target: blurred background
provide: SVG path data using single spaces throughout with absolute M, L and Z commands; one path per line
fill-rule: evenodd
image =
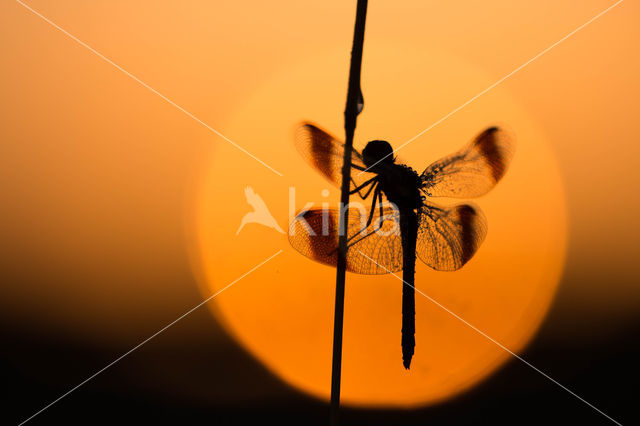
M 11 0 L 0 5 L 0 197 L 0 279 L 0 374 L 10 395 L 1 414 L 5 422 L 19 423 L 203 300 L 190 263 L 185 218 L 203 154 L 226 142 L 19 4 Z M 555 300 L 540 330 L 521 356 L 621 423 L 634 424 L 640 417 L 634 409 L 640 323 L 640 273 L 636 267 L 640 172 L 635 161 L 640 153 L 638 131 L 640 6 L 627 0 L 507 80 L 502 83 L 542 128 L 555 153 L 565 186 L 569 234 L 565 269 Z M 343 45 L 347 56 L 351 42 L 355 2 L 295 2 L 33 1 L 27 4 L 213 127 L 222 129 L 267 78 L 328 46 Z M 326 424 L 328 405 L 298 393 L 269 372 L 233 341 L 205 307 L 196 311 L 31 421 L 35 423 L 123 423 L 244 424 L 255 418 L 282 423 Z M 517 3 L 504 1 L 474 2 L 372 2 L 369 8 L 366 49 L 383 40 L 431 45 L 467 61 L 499 79 L 612 4 L 606 1 Z M 346 424 L 533 424 L 571 420 L 581 424 L 606 424 L 609 420 L 515 359 L 473 390 L 441 404 L 417 410 L 344 409 Z

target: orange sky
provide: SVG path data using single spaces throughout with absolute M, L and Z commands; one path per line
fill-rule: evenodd
M 75 333 L 103 342 L 119 342 L 148 332 L 183 312 L 199 294 L 196 286 L 182 286 L 189 271 L 185 224 L 189 200 L 198 181 L 202 157 L 224 141 L 15 2 L 0 4 L 0 48 L 3 66 L 0 70 L 0 194 L 2 198 L 2 268 L 8 279 L 0 304 L 6 321 L 30 322 L 54 332 Z M 640 6 L 628 0 L 500 85 L 520 107 L 555 152 L 568 203 L 569 243 L 567 274 L 580 278 L 561 292 L 570 296 L 574 315 L 595 310 L 620 315 L 637 311 L 639 298 L 634 254 L 640 231 L 633 212 L 640 206 L 636 193 L 640 175 L 636 162 L 639 153 L 636 123 L 640 68 L 638 56 Z M 28 4 L 216 129 L 233 129 L 234 120 L 270 80 L 324 52 L 350 48 L 353 14 L 349 2 L 256 2 L 250 9 L 235 2 L 195 2 L 33 1 Z M 369 8 L 365 56 L 383 44 L 441 52 L 468 64 L 494 82 L 613 3 L 592 0 L 575 4 L 546 1 L 524 4 L 505 1 L 460 4 L 414 1 L 401 4 L 374 2 Z M 425 100 L 424 128 L 487 86 L 481 86 L 452 96 L 446 87 Z M 433 131 L 435 135 L 448 135 L 460 125 L 455 115 Z M 368 108 L 374 108 L 376 86 L 364 90 Z M 247 173 L 262 173 L 261 165 L 247 163 Z M 340 110 L 328 112 L 338 124 Z M 289 120 L 308 118 L 303 110 Z

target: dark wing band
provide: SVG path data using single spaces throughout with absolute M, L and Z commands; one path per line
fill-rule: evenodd
M 325 131 L 311 123 L 303 123 L 296 129 L 295 140 L 295 146 L 305 160 L 316 169 L 337 187 L 341 187 L 342 177 L 342 168 L 345 144 Z M 374 176 L 370 173 L 362 173 L 358 170 L 352 170 L 351 175 L 357 186 Z M 352 165 L 364 169 L 366 168 L 361 155 L 355 148 L 352 153 Z
M 372 223 L 368 228 L 364 230 L 369 212 L 354 208 L 349 208 L 349 216 L 348 237 L 355 236 L 347 252 L 347 271 L 362 274 L 383 274 L 402 270 L 402 248 L 397 211 L 390 207 L 384 207 L 383 212 L 383 223 L 382 228 L 378 229 L 380 215 L 377 208 Z M 318 262 L 335 267 L 337 263 L 337 255 L 339 232 L 339 209 L 315 209 L 300 212 L 291 224 L 289 230 L 289 242 L 298 251 L 307 257 Z
M 419 225 L 416 252 L 418 257 L 425 263 L 434 269 L 441 271 L 453 271 L 461 268 L 465 263 L 471 259 L 486 236 L 487 230 L 486 218 L 478 208 L 467 204 L 461 204 L 450 207 L 441 207 L 429 202 L 425 202 L 419 212 Z
M 513 139 L 503 130 L 496 127 L 491 127 L 480 134 L 469 144 L 461 150 L 449 156 L 443 158 L 430 165 L 422 174 L 425 194 L 436 197 L 470 198 L 483 195 L 493 188 L 498 181 L 503 177 L 514 154 L 515 146 Z

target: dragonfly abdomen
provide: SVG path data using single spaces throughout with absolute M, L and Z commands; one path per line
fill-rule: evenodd
M 403 254 L 403 280 L 402 303 L 402 334 L 401 341 L 403 357 L 403 364 L 406 369 L 409 369 L 414 352 L 415 344 L 415 291 L 414 284 L 415 276 L 416 244 L 418 227 L 417 214 L 413 209 L 400 209 L 400 224 Z

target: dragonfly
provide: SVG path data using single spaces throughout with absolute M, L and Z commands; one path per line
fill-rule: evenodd
M 403 271 L 401 342 L 403 366 L 409 370 L 415 347 L 415 266 L 417 258 L 433 269 L 440 271 L 454 271 L 460 269 L 473 257 L 487 235 L 487 220 L 481 209 L 470 203 L 448 205 L 434 202 L 433 198 L 472 198 L 482 196 L 492 189 L 504 176 L 514 153 L 514 140 L 505 130 L 491 126 L 477 135 L 465 146 L 456 152 L 432 163 L 421 174 L 397 159 L 389 142 L 382 140 L 369 141 L 361 153 L 353 148 L 350 195 L 357 195 L 371 205 L 368 209 L 349 207 L 348 220 L 345 229 L 348 245 L 346 256 L 348 272 L 360 274 L 385 274 Z M 289 226 L 289 243 L 298 251 L 310 259 L 331 266 L 337 266 L 340 210 L 336 208 L 314 208 L 300 211 Z M 345 144 L 313 123 L 306 122 L 297 127 L 294 144 L 302 157 L 332 183 L 340 188 L 342 177 L 342 166 Z

